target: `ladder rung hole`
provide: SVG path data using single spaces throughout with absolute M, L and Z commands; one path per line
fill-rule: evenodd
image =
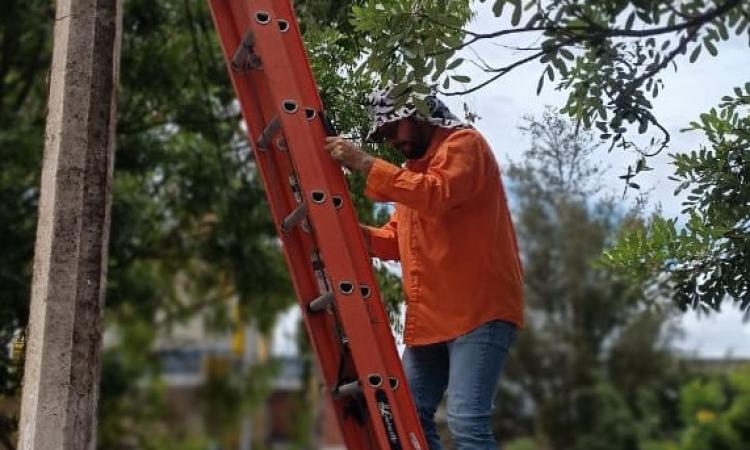
M 265 24 L 264 25 L 269 23 L 271 19 L 271 17 L 269 13 L 264 11 L 257 11 L 255 15 L 256 21 L 261 24 Z
M 350 295 L 354 290 L 354 284 L 350 282 L 345 281 L 339 283 L 339 288 L 340 292 L 346 295 Z
M 326 196 L 324 192 L 323 191 L 319 191 L 315 190 L 317 191 L 312 191 L 311 196 L 313 202 L 317 204 L 321 204 L 325 202 Z
M 316 111 L 312 108 L 305 108 L 305 116 L 308 121 L 312 121 L 316 116 Z
M 289 22 L 288 22 L 285 20 L 278 20 L 278 25 L 279 29 L 281 32 L 285 32 L 289 30 Z
M 360 291 L 363 299 L 365 299 L 369 298 L 371 294 L 371 290 L 369 286 L 365 285 L 361 285 L 360 287 Z
M 297 102 L 296 102 L 292 100 L 285 100 L 282 104 L 284 111 L 290 114 L 292 114 L 296 112 L 298 108 Z
M 394 377 L 389 377 L 389 383 L 390 387 L 392 390 L 396 390 L 398 388 L 399 384 L 398 379 Z
M 337 195 L 333 195 L 335 196 L 332 196 L 332 199 L 335 209 L 339 209 L 343 206 L 344 202 L 343 197 Z
M 369 385 L 373 388 L 378 388 L 382 385 L 383 379 L 380 375 L 375 374 L 371 374 L 370 376 L 369 374 L 367 380 Z

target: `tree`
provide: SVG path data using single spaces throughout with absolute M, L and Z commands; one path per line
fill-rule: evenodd
M 369 2 L 363 7 L 354 9 L 358 29 L 383 40 L 374 46 L 367 65 L 384 79 L 424 83 L 429 74 L 431 82 L 441 82 L 446 95 L 461 95 L 481 89 L 522 65 L 537 61 L 545 64 L 538 86 L 541 91 L 546 76 L 551 81 L 558 77 L 557 89 L 569 92 L 568 102 L 562 111 L 589 127 L 596 124 L 613 146 L 639 149 L 645 154 L 665 148 L 669 141 L 669 133 L 652 113 L 650 98 L 656 97 L 663 84 L 657 76 L 689 51 L 691 63 L 697 59 L 703 48 L 714 57 L 717 53 L 716 42 L 729 39 L 730 30 L 739 35 L 750 31 L 747 4 L 740 0 L 684 2 L 677 5 L 670 1 L 643 1 L 528 0 L 494 0 L 492 10 L 500 20 L 510 16 L 510 27 L 484 33 L 477 33 L 463 28 L 468 18 L 469 1 Z M 455 53 L 484 39 L 499 42 L 506 36 L 527 33 L 541 36 L 540 45 L 513 49 L 527 54 L 504 67 L 493 67 L 480 58 L 473 62 L 488 75 L 486 79 L 471 85 L 449 90 L 453 82 L 470 83 L 468 77 L 454 72 L 465 61 Z M 654 125 L 662 134 L 661 140 L 644 147 L 624 138 L 629 126 L 637 126 L 639 133 L 644 133 Z M 387 25 L 411 20 L 411 26 L 395 28 Z
M 719 310 L 724 298 L 735 298 L 746 312 L 746 317 L 750 317 L 750 117 L 750 82 L 744 89 L 736 88 L 733 96 L 725 96 L 719 110 L 714 109 L 700 116 L 700 121 L 691 123 L 689 130 L 703 132 L 710 146 L 688 153 L 672 155 L 675 172 L 674 180 L 680 183 L 676 193 L 689 189 L 689 194 L 683 204 L 683 212 L 688 218 L 686 226 L 679 231 L 676 219 L 668 220 L 656 215 L 649 224 L 625 234 L 616 246 L 604 254 L 605 263 L 628 274 L 635 280 L 649 284 L 657 284 L 673 294 L 676 303 L 684 309 L 689 307 Z
M 463 95 L 483 88 L 524 64 L 540 62 L 543 66 L 536 92 L 542 91 L 545 82 L 556 82 L 555 89 L 567 92 L 568 98 L 561 111 L 584 127 L 598 130 L 600 140 L 609 142 L 609 151 L 615 148 L 637 152 L 636 160 L 621 177 L 628 188 L 639 189 L 633 177 L 649 169 L 647 158 L 665 150 L 670 142 L 670 134 L 654 114 L 652 102 L 665 86 L 659 75 L 671 66 L 676 70 L 686 59 L 692 63 L 704 53 L 717 56 L 717 42 L 729 40 L 732 35 L 750 37 L 750 5 L 740 0 L 705 0 L 677 3 L 666 0 L 651 1 L 521 0 L 495 0 L 491 2 L 494 15 L 498 18 L 498 30 L 480 33 L 465 29 L 471 1 L 442 2 L 436 1 L 403 2 L 373 0 L 354 10 L 355 23 L 371 49 L 365 65 L 382 81 L 395 81 L 404 86 L 408 83 L 421 83 L 423 91 L 427 84 L 438 83 L 445 95 Z M 727 235 L 722 227 L 736 217 L 728 213 L 726 199 L 715 196 L 705 198 L 704 208 L 714 203 L 714 220 L 704 223 L 703 232 L 676 233 L 670 245 L 680 247 L 686 258 L 677 260 L 681 275 L 675 275 L 673 297 L 678 304 L 717 308 L 725 298 L 736 298 L 744 309 L 748 309 L 748 270 L 745 264 L 738 270 L 724 270 L 720 276 L 714 269 L 727 266 L 734 260 L 748 261 L 735 244 L 727 263 L 717 263 L 715 255 L 727 249 L 724 239 L 747 243 L 747 229 L 740 227 Z M 501 67 L 490 65 L 477 53 L 471 58 L 456 53 L 481 41 L 490 41 L 503 48 L 503 39 L 520 35 L 538 39 L 529 47 L 508 46 L 513 53 L 511 62 Z M 695 158 L 675 157 L 677 179 L 705 170 L 699 156 Z M 487 76 L 474 82 L 461 72 L 469 61 Z M 714 258 L 697 255 L 695 241 L 701 233 L 707 240 L 696 247 L 713 248 Z M 741 90 L 733 100 L 736 110 L 749 102 Z M 651 275 L 661 271 L 649 265 Z
M 624 224 L 638 220 L 637 215 L 623 210 L 614 198 L 597 196 L 599 171 L 589 160 L 599 141 L 590 133 L 576 131 L 575 124 L 548 110 L 541 119 L 528 118 L 525 130 L 532 136 L 532 147 L 523 154 L 523 162 L 511 164 L 506 172 L 516 211 L 515 217 L 524 264 L 527 325 L 510 355 L 504 378 L 501 406 L 507 409 L 499 414 L 498 428 L 509 433 L 528 434 L 535 430 L 550 449 L 627 449 L 651 434 L 662 419 L 642 402 L 648 395 L 655 397 L 674 368 L 667 346 L 672 332 L 668 315 L 642 308 L 640 286 L 592 265 Z
M 106 320 L 109 327 L 119 327 L 120 344 L 104 354 L 100 426 L 100 446 L 115 449 L 127 435 L 119 427 L 124 424 L 141 425 L 152 421 L 158 406 L 158 360 L 151 350 L 156 332 L 204 311 L 218 330 L 229 327 L 226 299 L 239 298 L 243 317 L 255 320 L 264 331 L 270 327 L 277 313 L 292 302 L 291 290 L 261 188 L 253 175 L 252 160 L 240 128 L 239 116 L 204 1 L 162 1 L 158 5 L 143 1 L 127 1 L 125 12 L 121 85 Z M 0 120 L 4 125 L 0 131 L 0 220 L 0 237 L 3 250 L 0 262 L 0 343 L 4 349 L 13 335 L 24 329 L 27 323 L 30 269 L 38 195 L 38 174 L 44 130 L 45 76 L 49 59 L 53 6 L 44 1 L 8 4 L 0 21 Z M 0 384 L 4 403 L 13 404 L 21 373 L 3 350 L 0 355 Z M 0 423 L 0 445 L 13 449 L 15 422 L 11 408 L 3 408 Z M 175 287 L 178 276 L 190 281 L 182 286 L 189 295 L 177 296 Z M 158 433 L 136 435 L 146 440 L 159 438 Z M 127 356 L 138 351 L 139 357 Z
M 199 312 L 206 313 L 218 330 L 231 327 L 225 299 L 239 297 L 242 319 L 256 323 L 263 330 L 269 330 L 278 312 L 293 304 L 289 279 L 279 250 L 265 197 L 254 169 L 246 138 L 240 131 L 240 118 L 205 2 L 194 0 L 163 2 L 154 7 L 145 1 L 129 2 L 125 15 L 125 41 L 123 45 L 123 66 L 128 68 L 123 84 L 123 116 L 121 131 L 129 152 L 118 160 L 117 178 L 123 187 L 113 215 L 121 220 L 112 229 L 121 253 L 111 262 L 119 269 L 120 283 L 113 286 L 112 320 L 125 325 L 123 342 L 134 341 L 147 348 L 152 337 L 146 331 L 151 323 L 160 328 L 188 319 Z M 357 58 L 356 41 L 333 29 L 341 24 L 349 6 L 331 2 L 310 0 L 296 3 L 313 67 L 328 112 L 341 132 L 357 135 L 367 126 L 366 113 L 354 99 L 373 88 L 371 79 L 353 73 Z M 234 424 L 238 414 L 259 401 L 267 391 L 260 389 L 274 372 L 254 369 L 245 374 L 229 374 L 211 379 L 207 397 L 236 400 L 223 405 L 221 414 L 211 414 L 226 424 Z M 148 381 L 159 361 L 137 359 L 124 363 L 133 378 L 113 397 L 113 416 L 102 421 L 117 430 L 101 448 L 115 447 L 123 435 L 120 424 L 148 422 L 159 409 L 158 401 L 143 415 L 130 407 L 133 398 L 143 398 L 134 380 L 141 376 Z M 365 222 L 377 221 L 372 203 L 355 194 L 355 204 Z M 188 302 L 174 294 L 174 277 L 187 274 Z M 174 430 L 138 434 L 145 444 L 170 435 Z M 383 271 L 381 279 L 388 292 L 394 292 L 396 278 Z M 363 179 L 351 179 L 354 191 L 362 192 Z M 399 297 L 395 294 L 388 297 L 393 304 Z M 212 429 L 220 436 L 222 429 L 218 426 Z
M 692 380 L 684 386 L 681 392 L 680 404 L 682 415 L 686 425 L 682 437 L 682 450 L 705 450 L 714 449 L 739 450 L 745 447 L 750 439 L 750 428 L 747 423 L 750 418 L 750 370 L 746 368 L 739 368 L 724 376 Z
M 6 351 L 28 321 L 31 270 L 30 263 L 33 257 L 39 175 L 44 133 L 44 111 L 46 89 L 44 81 L 51 49 L 50 35 L 55 6 L 48 2 L 32 1 L 23 4 L 13 3 L 4 7 L 4 13 L 0 19 L 0 108 L 0 173 L 0 282 L 0 349 L 0 403 L 12 402 L 18 390 L 23 365 L 22 354 L 14 361 Z M 0 414 L 0 448 L 11 449 L 15 447 L 13 435 L 17 420 L 17 414 L 4 408 Z

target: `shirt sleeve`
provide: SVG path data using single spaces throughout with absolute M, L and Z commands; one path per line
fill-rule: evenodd
M 458 138 L 446 140 L 436 152 L 425 172 L 416 172 L 398 167 L 380 159 L 375 160 L 368 175 L 367 182 L 367 193 L 371 198 L 384 199 L 402 204 L 426 215 L 439 215 L 448 211 L 471 197 L 475 192 L 485 174 L 486 150 L 482 145 L 480 139 L 473 133 L 467 133 Z
M 397 217 L 398 209 L 395 210 L 391 216 L 388 223 L 379 228 L 371 227 L 367 227 L 370 234 L 372 255 L 383 260 L 400 260 L 400 256 L 398 244 L 398 221 Z

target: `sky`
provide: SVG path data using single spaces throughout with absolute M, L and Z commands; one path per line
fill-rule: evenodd
M 719 51 L 718 57 L 711 57 L 705 50 L 694 64 L 690 64 L 685 56 L 677 59 L 678 72 L 670 68 L 662 72 L 665 88 L 653 102 L 655 115 L 670 132 L 672 139 L 669 149 L 648 161 L 654 171 L 641 173 L 636 180 L 649 195 L 651 209 L 660 206 L 664 216 L 680 218 L 681 200 L 672 194 L 677 184 L 666 179 L 672 172 L 668 154 L 699 149 L 704 140 L 701 133 L 680 131 L 690 122 L 719 103 L 722 96 L 730 94 L 734 86 L 743 86 L 750 78 L 750 51 L 746 34 L 738 38 L 731 32 L 732 39 L 716 45 Z M 465 101 L 480 118 L 475 127 L 483 133 L 492 147 L 501 166 L 512 160 L 518 161 L 530 144 L 530 139 L 519 130 L 524 115 L 541 115 L 547 105 L 559 108 L 563 106 L 568 95 L 554 90 L 554 84 L 547 82 L 540 96 L 536 96 L 536 88 L 543 66 L 537 63 L 520 67 L 478 92 L 462 97 L 443 98 L 456 114 L 460 115 Z M 728 304 L 722 312 L 700 317 L 693 311 L 684 314 L 681 321 L 684 337 L 675 344 L 679 351 L 704 357 L 750 357 L 750 324 L 743 324 L 741 313 Z M 529 35 L 510 35 L 499 41 L 479 43 L 474 48 L 489 64 L 500 66 L 516 61 L 522 53 L 499 47 L 495 43 L 512 46 L 534 45 L 536 37 Z M 604 146 L 597 156 L 609 169 L 602 180 L 605 186 L 603 193 L 622 193 L 623 185 L 618 175 L 624 174 L 635 159 L 634 155 L 616 151 L 608 154 Z M 477 32 L 487 32 L 508 27 L 506 23 L 494 17 L 490 9 L 492 2 L 486 2 L 476 7 L 477 15 L 467 29 Z M 294 332 L 293 324 L 299 316 L 296 305 L 280 322 L 274 345 L 277 352 L 284 353 L 292 351 L 289 338 Z M 456 72 L 471 76 L 474 82 L 482 80 L 481 72 L 465 62 Z M 467 51 L 459 55 L 468 59 L 475 58 L 474 53 Z M 634 201 L 634 193 L 624 200 Z

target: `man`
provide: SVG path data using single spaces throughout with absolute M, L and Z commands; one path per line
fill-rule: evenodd
M 508 351 L 523 320 L 522 275 L 514 232 L 497 163 L 486 141 L 476 130 L 460 121 L 433 95 L 424 97 L 430 109 L 429 116 L 422 115 L 410 104 L 396 111 L 390 89 L 371 94 L 369 100 L 373 124 L 367 138 L 391 145 L 407 158 L 406 167 L 400 168 L 368 154 L 349 141 L 339 137 L 328 138 L 326 148 L 334 159 L 351 169 L 362 172 L 367 177 L 366 194 L 376 201 L 396 202 L 395 211 L 386 225 L 380 228 L 362 227 L 372 255 L 383 260 L 401 260 L 406 307 L 403 364 L 430 450 L 442 450 L 434 420 L 435 411 L 447 389 L 447 418 L 456 448 L 460 450 L 497 449 L 490 425 L 494 393 Z

